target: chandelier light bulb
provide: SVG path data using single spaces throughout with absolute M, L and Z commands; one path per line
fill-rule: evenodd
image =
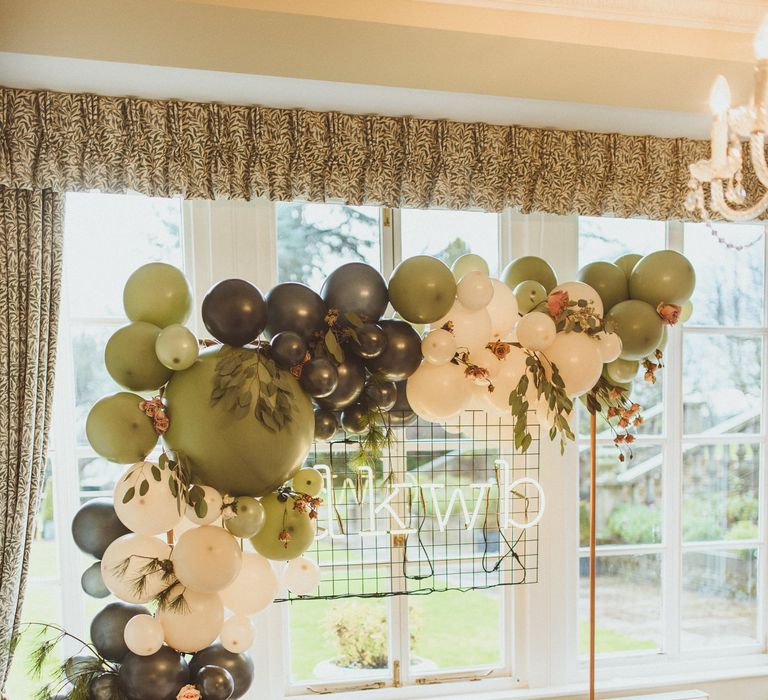
M 716 116 L 721 116 L 726 114 L 730 107 L 731 101 L 731 95 L 729 86 L 726 78 L 722 75 L 718 75 L 710 91 L 709 102 L 711 113 Z
M 768 15 L 766 15 L 761 24 L 754 38 L 754 46 L 755 58 L 758 60 L 763 60 L 768 59 Z

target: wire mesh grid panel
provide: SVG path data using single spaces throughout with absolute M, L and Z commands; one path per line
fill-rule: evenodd
M 490 416 L 482 411 L 466 411 L 445 423 L 433 423 L 418 417 L 412 424 L 395 429 L 395 439 L 377 464 L 359 464 L 358 437 L 339 433 L 331 442 L 316 442 L 305 464 L 318 468 L 324 476 L 323 503 L 319 510 L 317 539 L 306 555 L 321 566 L 322 580 L 316 593 L 299 599 L 370 597 L 480 589 L 537 582 L 538 578 L 538 523 L 545 509 L 544 496 L 539 484 L 539 425 L 528 423 L 534 441 L 524 454 L 514 450 L 514 418 Z

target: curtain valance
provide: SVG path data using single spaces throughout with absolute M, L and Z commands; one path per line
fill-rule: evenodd
M 344 113 L 100 96 L 0 88 L 0 185 L 23 189 L 134 191 L 156 196 L 181 194 L 188 198 L 249 198 L 261 196 L 276 200 L 344 201 L 348 203 L 411 207 L 479 208 L 496 212 L 507 206 L 556 214 L 643 216 L 659 219 L 688 218 L 683 205 L 688 178 L 688 164 L 706 154 L 707 143 L 685 139 L 596 133 Z

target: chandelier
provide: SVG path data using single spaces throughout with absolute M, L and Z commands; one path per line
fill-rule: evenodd
M 768 167 L 765 154 L 765 141 L 768 128 L 768 16 L 766 16 L 755 35 L 754 44 L 756 63 L 753 95 L 748 105 L 732 108 L 730 88 L 724 76 L 717 76 L 710 93 L 709 102 L 712 118 L 710 158 L 689 165 L 691 177 L 688 184 L 689 189 L 685 202 L 686 209 L 706 220 L 710 219 L 711 212 L 728 221 L 743 221 L 755 219 L 768 208 Z M 766 191 L 759 200 L 749 205 L 743 181 L 742 140 L 749 140 L 749 152 L 755 174 Z M 707 209 L 704 186 L 705 182 L 709 184 L 710 204 Z

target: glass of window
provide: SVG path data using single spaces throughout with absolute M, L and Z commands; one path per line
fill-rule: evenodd
M 627 219 L 604 217 L 579 217 L 579 265 L 583 266 L 594 261 L 612 261 L 627 253 L 645 254 L 666 248 L 666 222 L 638 219 Z

